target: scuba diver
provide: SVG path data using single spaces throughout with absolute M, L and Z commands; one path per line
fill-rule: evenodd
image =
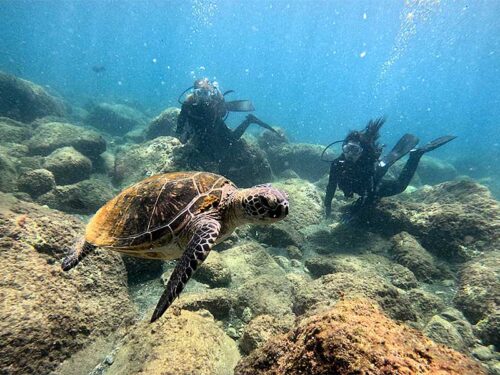
M 206 78 L 195 80 L 193 86 L 184 91 L 179 98 L 179 103 L 182 104 L 181 111 L 178 120 L 176 132 L 181 142 L 185 143 L 189 141 L 197 146 L 209 145 L 220 147 L 225 147 L 241 137 L 248 127 L 253 123 L 271 131 L 277 133 L 273 128 L 250 113 L 241 124 L 236 129 L 232 130 L 225 124 L 225 120 L 230 112 L 250 112 L 256 110 L 250 100 L 242 100 L 226 101 L 225 96 L 234 91 L 232 89 L 222 94 L 216 82 L 212 82 Z M 187 91 L 192 89 L 192 91 L 186 98 L 185 102 L 181 102 L 181 98 Z
M 358 199 L 351 205 L 343 216 L 342 221 L 346 223 L 356 219 L 364 210 L 377 202 L 380 198 L 399 194 L 405 190 L 415 173 L 421 158 L 424 154 L 445 144 L 456 138 L 455 136 L 443 136 L 419 148 L 415 148 L 419 141 L 417 137 L 411 134 L 405 134 L 388 154 L 381 158 L 383 146 L 378 143 L 379 131 L 385 121 L 384 117 L 370 121 L 363 131 L 351 131 L 344 140 L 334 142 L 327 146 L 323 152 L 322 159 L 326 150 L 335 143 L 342 143 L 342 154 L 334 160 L 328 160 L 331 164 L 325 200 L 325 212 L 327 219 L 331 214 L 331 202 L 335 194 L 337 187 L 350 199 L 355 194 L 359 195 Z M 396 180 L 383 179 L 389 168 L 397 161 L 409 153 L 409 158 Z

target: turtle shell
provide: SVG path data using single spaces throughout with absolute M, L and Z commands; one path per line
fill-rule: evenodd
M 222 198 L 222 188 L 228 184 L 235 188 L 231 181 L 219 175 L 203 172 L 179 172 L 158 175 L 153 176 L 135 184 L 126 189 L 99 209 L 87 226 L 85 236 L 86 241 L 96 246 L 109 248 L 130 253 L 137 256 L 141 256 L 141 251 L 145 252 L 151 248 L 167 246 L 173 242 L 195 215 L 216 207 Z

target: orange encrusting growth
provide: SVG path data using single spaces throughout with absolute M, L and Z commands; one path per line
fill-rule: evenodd
M 264 347 L 256 350 L 248 357 L 239 363 L 235 371 L 237 375 L 251 375 L 305 374 L 309 375 L 330 374 L 450 374 L 486 374 L 480 365 L 457 351 L 436 343 L 425 337 L 422 333 L 403 324 L 392 320 L 383 314 L 377 305 L 366 299 L 341 300 L 333 309 L 305 319 L 287 335 L 278 336 L 266 343 Z

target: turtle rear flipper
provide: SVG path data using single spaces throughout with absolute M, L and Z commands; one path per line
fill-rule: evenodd
M 187 282 L 194 273 L 198 267 L 205 260 L 216 241 L 220 233 L 221 225 L 217 220 L 210 218 L 203 218 L 194 225 L 193 234 L 184 253 L 178 262 L 156 307 L 150 322 L 153 322 L 162 316 L 162 315 L 179 295 L 181 293 Z
M 62 263 L 61 267 L 63 271 L 68 271 L 73 268 L 84 258 L 90 253 L 95 250 L 96 246 L 89 243 L 82 238 L 78 241 L 70 251 L 70 254 L 66 257 L 64 259 Z

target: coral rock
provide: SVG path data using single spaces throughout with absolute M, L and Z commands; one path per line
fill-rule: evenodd
M 419 332 L 402 324 L 398 324 L 385 316 L 376 305 L 366 300 L 347 300 L 339 303 L 332 309 L 304 320 L 288 334 L 274 338 L 240 362 L 234 372 L 238 375 L 265 375 L 306 374 L 310 375 L 329 374 L 451 374 L 486 374 L 481 366 L 462 354 L 438 344 L 426 338 Z
M 123 135 L 134 128 L 145 126 L 147 119 L 143 114 L 135 109 L 123 104 L 117 104 L 101 103 L 91 107 L 86 118 L 86 123 L 98 129 L 114 135 Z
M 300 143 L 282 143 L 265 149 L 273 170 L 276 173 L 290 169 L 294 171 L 302 178 L 313 182 L 319 179 L 329 171 L 329 164 L 321 162 L 320 158 L 324 147 L 319 145 Z
M 0 72 L 0 116 L 8 117 L 18 121 L 27 122 L 27 123 L 44 116 L 51 115 L 61 116 L 65 114 L 65 107 L 61 100 L 55 98 L 50 95 L 40 86 L 33 83 L 2 72 Z
M 46 169 L 34 169 L 36 170 L 31 170 L 24 173 L 19 177 L 18 184 L 18 190 L 28 193 L 31 197 L 35 198 L 51 190 L 55 187 L 55 180 L 54 176 L 52 172 Z
M 175 133 L 177 125 L 177 120 L 180 113 L 180 109 L 175 107 L 171 107 L 166 109 L 158 116 L 151 121 L 145 130 L 144 133 L 146 139 L 149 140 L 162 136 L 175 136 Z
M 76 150 L 72 147 L 64 147 L 56 150 L 46 157 L 44 163 L 45 168 L 53 173 L 57 184 L 62 185 L 72 184 L 85 179 L 89 178 L 92 168 L 92 164 L 91 160 Z
M 410 299 L 404 292 L 396 288 L 382 277 L 371 273 L 361 272 L 350 272 L 348 273 L 340 272 L 338 273 L 325 275 L 309 283 L 307 283 L 298 288 L 294 288 L 294 312 L 297 314 L 309 314 L 317 310 L 323 309 L 329 306 L 336 301 L 344 297 L 364 296 L 376 300 L 389 315 L 394 318 L 400 320 L 408 320 L 413 321 L 418 319 L 412 308 Z
M 127 291 L 125 270 L 119 255 L 106 251 L 94 253 L 92 262 L 84 262 L 67 274 L 60 269 L 60 261 L 68 249 L 83 232 L 83 224 L 72 217 L 29 203 L 19 201 L 5 194 L 0 194 L 0 269 L 2 273 L 0 300 L 0 372 L 8 374 L 48 374 L 65 359 L 98 337 L 110 334 L 121 325 L 125 326 L 134 318 L 135 312 Z
M 106 182 L 96 179 L 87 179 L 71 185 L 58 186 L 37 198 L 37 202 L 55 209 L 69 213 L 90 214 L 94 213 L 115 195 L 111 186 Z
M 367 219 L 371 227 L 391 235 L 406 231 L 417 239 L 423 247 L 432 253 L 448 260 L 459 261 L 469 260 L 482 251 L 491 251 L 500 247 L 500 207 L 497 201 L 493 199 L 487 188 L 471 181 L 463 180 L 439 184 L 433 187 L 423 188 L 404 196 L 383 199 L 371 213 Z
M 199 268 L 193 276 L 194 279 L 211 287 L 225 287 L 229 285 L 231 281 L 231 273 L 226 264 L 224 260 L 221 256 L 217 251 L 212 251 L 207 258 Z
M 171 137 L 159 137 L 143 144 L 124 147 L 117 153 L 115 163 L 115 173 L 114 177 L 115 181 L 123 186 L 128 186 L 145 178 L 155 174 L 177 171 L 178 167 L 174 159 L 174 152 L 183 145 L 177 138 Z
M 433 256 L 419 244 L 415 238 L 406 232 L 401 232 L 391 238 L 392 247 L 390 251 L 395 261 L 410 269 L 419 280 L 429 282 L 439 277 L 441 273 L 437 267 Z
M 91 159 L 95 159 L 106 150 L 106 140 L 96 132 L 85 128 L 66 123 L 56 122 L 49 122 L 41 125 L 36 129 L 36 133 L 28 142 L 28 146 L 32 154 L 42 155 L 46 156 L 57 149 L 68 146 L 74 147 L 78 151 Z
M 494 312 L 500 303 L 500 256 L 499 252 L 494 252 L 464 264 L 459 274 L 459 279 L 458 290 L 454 300 L 455 304 L 459 307 L 467 318 L 474 324 L 480 320 L 485 318 L 490 314 Z
M 268 315 L 259 315 L 250 321 L 248 325 L 245 326 L 239 345 L 243 353 L 248 354 L 255 349 L 263 345 L 270 338 L 279 334 L 287 332 L 293 326 L 293 319 L 289 318 L 279 318 Z
M 21 143 L 27 139 L 31 136 L 31 130 L 29 126 L 6 117 L 0 117 L 0 143 Z
M 125 343 L 120 349 L 107 373 L 109 375 L 135 374 L 164 375 L 195 374 L 200 375 L 232 375 L 234 367 L 239 359 L 239 354 L 235 342 L 218 327 L 212 318 L 204 317 L 190 311 L 182 310 L 180 315 L 166 314 L 152 325 L 146 320 L 137 324 L 126 338 Z

